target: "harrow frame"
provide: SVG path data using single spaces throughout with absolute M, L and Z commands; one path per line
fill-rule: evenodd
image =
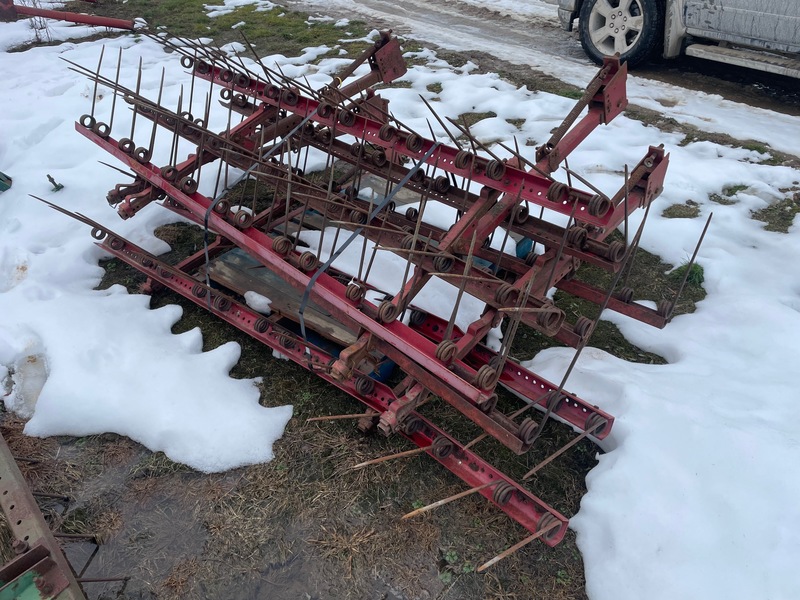
M 75 124 L 78 132 L 131 169 L 135 182 L 116 186 L 106 199 L 126 219 L 155 201 L 217 235 L 217 240 L 175 266 L 165 263 L 93 219 L 50 205 L 92 227 L 92 235 L 104 250 L 147 276 L 147 289 L 166 288 L 185 297 L 362 402 L 373 413 L 360 419 L 360 428 L 402 434 L 546 544 L 553 546 L 564 537 L 569 519 L 481 458 L 467 445 L 451 436 L 415 410 L 434 393 L 514 453 L 528 452 L 551 416 L 598 441 L 609 435 L 615 418 L 564 389 L 569 370 L 559 385 L 548 381 L 509 358 L 510 344 L 521 323 L 581 351 L 597 323 L 583 316 L 572 324 L 546 295 L 554 287 L 657 327 L 667 325 L 675 303 L 663 302 L 656 310 L 633 302 L 630 289 L 614 290 L 639 240 L 641 229 L 628 241 L 626 220 L 633 211 L 647 208 L 661 192 L 669 159 L 662 147 L 651 147 L 614 196 L 582 191 L 551 176 L 595 127 L 609 122 L 624 110 L 626 66 L 609 57 L 564 122 L 537 151 L 535 163 L 507 148 L 513 156 L 503 161 L 471 135 L 468 126 L 452 122 L 470 144 L 466 150 L 434 112 L 454 146 L 418 134 L 390 115 L 387 104 L 371 86 L 390 82 L 406 73 L 398 39 L 383 31 L 378 41 L 321 91 L 289 79 L 258 62 L 261 69 L 194 43 L 162 41 L 177 52 L 194 79 L 221 86 L 222 105 L 242 120 L 219 134 L 206 129 L 210 100 L 200 120 L 184 109 L 182 96 L 175 111 L 145 97 L 119 83 L 119 62 L 115 80 L 95 71 L 72 65 L 98 83 L 108 86 L 134 111 L 130 137 L 112 138 L 110 126 L 87 113 Z M 407 265 L 402 287 L 379 302 L 366 300 L 367 293 L 378 292 L 368 280 L 372 261 L 358 274 L 340 272 L 329 258 L 304 249 L 294 233 L 310 227 L 324 235 L 327 227 L 367 244 L 405 258 Z M 236 290 L 225 291 L 209 277 L 215 259 L 236 248 L 285 283 L 300 300 L 298 313 L 263 315 L 241 302 Z M 245 178 L 269 188 L 271 199 L 266 206 L 234 210 L 224 194 L 204 195 L 197 190 L 202 167 L 216 161 L 244 170 Z M 414 304 L 414 298 L 432 277 L 451 281 L 460 291 L 450 320 L 420 311 Z M 353 338 L 336 353 L 308 336 L 305 312 L 310 303 L 326 311 Z M 291 155 L 312 148 L 326 152 L 331 176 L 326 184 L 315 183 L 305 176 Z M 519 258 L 494 249 L 487 242 L 498 228 L 544 248 Z M 616 275 L 610 290 L 601 290 L 573 278 L 584 261 Z M 426 223 L 423 212 L 430 201 L 456 208 L 460 216 L 447 231 Z M 485 302 L 484 312 L 463 331 L 454 323 L 463 293 Z M 405 375 L 393 388 L 375 378 L 376 358 L 392 360 Z M 171 163 L 159 167 L 150 161 L 159 129 L 171 134 Z M 359 198 L 357 183 L 363 175 L 385 182 L 386 192 L 379 200 Z M 497 410 L 496 386 L 505 387 L 523 402 L 521 408 L 509 414 Z M 138 146 L 132 141 L 137 116 L 153 124 L 149 144 Z M 506 320 L 508 326 L 499 352 L 482 344 L 485 335 Z M 420 205 L 401 213 L 393 200 L 400 189 L 420 195 Z M 178 161 L 178 138 L 196 144 L 197 151 Z M 348 165 L 350 178 L 334 179 L 334 161 Z M 545 218 L 545 210 L 569 218 L 565 227 Z M 626 242 L 606 240 L 624 222 Z M 545 414 L 539 422 L 523 414 L 534 406 Z M 370 66 L 365 76 L 352 77 L 364 62 Z M 475 265 L 476 258 L 492 265 L 488 270 Z M 539 217 L 530 214 L 531 207 L 540 207 Z M 286 317 L 300 327 L 286 327 Z

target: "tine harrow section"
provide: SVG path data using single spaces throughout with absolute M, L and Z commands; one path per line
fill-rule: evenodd
M 651 308 L 631 302 L 631 290 L 600 290 L 579 281 L 575 272 L 584 261 L 620 276 L 637 242 L 610 241 L 608 237 L 635 209 L 646 208 L 660 194 L 669 158 L 660 147 L 651 147 L 614 196 L 579 189 L 552 177 L 564 160 L 596 126 L 609 122 L 625 108 L 625 66 L 609 58 L 564 123 L 530 161 L 503 145 L 503 160 L 456 122 L 460 136 L 448 144 L 413 130 L 394 117 L 374 86 L 389 83 L 407 72 L 398 41 L 386 32 L 351 65 L 320 90 L 262 64 L 184 40 L 163 40 L 192 74 L 188 94 L 182 89 L 175 108 L 163 102 L 164 74 L 155 100 L 142 95 L 142 68 L 129 88 L 120 82 L 119 60 L 113 78 L 96 71 L 72 64 L 97 84 L 114 89 L 116 105 L 131 109 L 130 128 L 113 133 L 114 113 L 106 124 L 91 111 L 77 121 L 76 130 L 123 163 L 133 178 L 109 191 L 107 201 L 126 220 L 154 201 L 205 229 L 204 248 L 175 264 L 167 264 L 89 218 L 54 207 L 92 227 L 92 236 L 110 253 L 147 275 L 149 289 L 167 288 L 191 300 L 364 403 L 372 412 L 362 416 L 358 426 L 403 435 L 545 543 L 554 546 L 564 535 L 568 519 L 474 453 L 472 445 L 445 432 L 420 405 L 436 395 L 516 454 L 528 452 L 551 416 L 598 441 L 608 436 L 614 417 L 562 388 L 535 374 L 510 357 L 514 334 L 523 325 L 581 350 L 596 324 L 585 316 L 573 322 L 546 295 L 554 287 L 661 328 L 669 321 L 670 307 Z M 273 299 L 272 313 L 261 314 L 242 301 L 249 290 Z M 522 404 L 511 413 L 498 409 L 498 385 L 510 391 L 509 400 Z M 224 119 L 211 115 L 212 91 L 219 90 Z M 507 251 L 512 242 L 526 242 L 532 250 L 522 257 Z M 503 326 L 503 341 L 492 348 L 484 340 Z M 532 407 L 545 413 L 539 421 L 524 412 Z M 390 386 L 385 382 L 387 367 L 397 367 Z M 451 223 L 442 225 L 443 209 L 454 215 Z M 215 132 L 209 123 L 226 124 Z

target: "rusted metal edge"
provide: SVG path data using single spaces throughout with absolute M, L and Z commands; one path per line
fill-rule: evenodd
M 58 544 L 42 514 L 4 438 L 0 434 L 0 505 L 14 539 L 14 551 L 19 555 L 0 569 L 0 598 L 15 598 L 19 597 L 66 600 L 87 600 Z M 32 593 L 31 586 L 35 587 L 37 595 L 22 595 L 27 588 L 27 594 Z

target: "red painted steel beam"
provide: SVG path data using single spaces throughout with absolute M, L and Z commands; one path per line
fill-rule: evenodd
M 61 11 L 25 6 L 11 4 L 11 8 L 12 14 L 31 17 L 39 17 L 95 26 L 129 30 L 135 30 L 135 25 L 134 21 Z M 9 3 L 5 2 L 1 8 L 6 8 Z M 5 11 L 0 11 L 1 17 Z
M 612 296 L 608 299 L 607 308 L 614 311 L 660 329 L 664 328 L 667 323 L 667 319 L 656 311 L 648 307 L 633 302 L 627 303 Z M 559 281 L 554 285 L 560 290 L 600 305 L 605 301 L 608 292 L 586 283 L 572 279 Z

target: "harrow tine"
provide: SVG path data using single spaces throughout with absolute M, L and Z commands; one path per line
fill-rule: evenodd
M 567 179 L 567 184 L 569 188 L 573 187 L 572 182 L 572 174 L 570 169 L 569 168 L 568 159 L 566 156 L 564 159 L 564 167 L 566 171 Z
M 403 515 L 400 519 L 408 519 L 430 511 L 434 509 L 457 500 L 468 496 L 487 488 L 502 482 L 503 481 L 498 479 L 469 489 L 439 500 L 435 502 L 419 508 Z
M 192 68 L 191 72 L 191 76 L 189 94 L 189 99 L 187 108 L 188 116 L 191 117 L 193 116 L 194 95 L 196 76 L 196 69 Z M 192 57 L 192 66 L 197 65 L 198 55 L 196 48 Z
M 514 137 L 515 150 L 513 150 L 502 142 L 498 141 L 497 144 L 511 153 L 518 159 L 523 167 L 528 167 L 534 171 L 540 176 L 553 181 L 553 178 L 551 174 L 547 173 L 541 169 L 534 163 L 523 157 L 521 154 L 517 138 L 515 135 Z
M 522 477 L 523 481 L 527 480 L 558 457 L 574 446 L 586 437 L 592 434 L 604 424 L 602 421 L 598 421 L 593 425 L 568 442 L 558 450 L 553 453 L 539 463 Z
M 702 231 L 695 248 L 692 256 L 689 262 L 686 266 L 686 270 L 674 300 L 671 304 L 670 309 L 666 317 L 667 321 L 671 319 L 678 302 L 687 282 L 703 241 L 711 222 L 713 215 L 713 211 L 709 216 Z
M 139 61 L 137 79 L 134 98 L 140 97 L 141 84 L 142 74 L 143 60 L 140 56 Z M 133 112 L 131 124 L 131 129 L 129 139 L 133 140 L 135 132 L 136 119 L 138 112 L 138 104 L 134 102 L 133 108 Z
M 403 458 L 420 454 L 434 447 L 433 444 L 428 446 L 416 448 L 392 454 L 362 462 L 350 467 L 350 470 L 357 470 L 369 466 L 385 462 L 399 458 Z
M 124 175 L 135 179 L 137 176 L 133 173 L 124 170 L 103 161 L 98 161 L 99 163 L 116 171 Z
M 118 54 L 118 59 L 116 69 L 114 84 L 114 90 L 116 91 L 119 86 L 119 81 L 121 66 L 122 52 L 122 48 L 120 48 Z M 113 124 L 114 120 L 117 95 L 115 92 L 112 96 L 112 102 L 111 113 L 109 123 L 109 131 L 113 130 Z
M 473 148 L 473 151 L 477 152 L 476 145 L 489 154 L 491 157 L 499 162 L 503 161 L 483 143 L 482 143 L 471 133 L 470 128 L 466 120 L 462 115 L 463 126 L 449 116 L 447 119 L 468 137 Z
M 642 222 L 639 227 L 637 233 L 634 237 L 633 251 L 629 259 L 626 258 L 625 263 L 619 273 L 625 271 L 625 275 L 622 279 L 622 286 L 624 288 L 633 269 L 634 262 L 638 251 L 638 241 L 649 214 L 650 204 L 648 204 L 645 210 Z
M 477 238 L 477 231 L 474 231 L 471 240 L 463 274 L 459 287 L 453 309 L 448 320 L 443 340 L 450 340 L 455 325 L 455 321 L 462 298 L 466 288 L 467 281 L 473 262 L 474 250 Z
M 96 544 L 95 547 L 87 560 L 82 568 L 78 574 L 78 578 L 82 578 L 95 558 L 100 549 L 100 545 Z
M 456 147 L 460 148 L 460 144 L 458 140 L 454 137 L 441 118 L 436 112 L 427 100 L 420 94 L 419 95 L 420 98 L 429 110 L 451 140 Z M 434 136 L 432 128 L 431 127 L 432 140 Z
M 566 245 L 567 237 L 569 229 L 573 221 L 575 212 L 579 203 L 573 202 L 568 221 L 562 236 L 555 259 L 553 260 L 552 267 L 545 286 L 545 291 L 549 290 L 553 282 L 553 279 L 555 275 L 556 266 L 557 266 L 563 253 L 564 248 Z
M 521 152 L 516 135 L 513 136 L 514 144 L 514 149 L 513 154 L 520 162 L 523 167 L 527 167 L 536 168 L 534 164 L 527 159 L 522 156 Z M 501 146 L 510 151 L 511 149 L 501 143 Z
M 542 529 L 532 534 L 486 562 L 476 569 L 478 573 L 483 572 L 498 562 L 509 556 L 528 544 L 541 537 L 551 530 L 561 525 L 560 521 L 554 521 Z
M 156 138 L 158 127 L 159 116 L 157 113 L 156 116 L 153 120 L 153 124 L 148 149 L 149 154 L 152 155 Z M 162 67 L 162 71 L 158 95 L 156 104 L 160 107 L 163 93 L 163 89 L 165 77 L 165 69 L 166 68 Z
M 586 179 L 576 172 L 570 169 L 569 168 L 565 158 L 565 165 L 562 167 L 565 171 L 568 177 L 572 176 L 576 178 L 580 182 L 588 187 L 597 194 L 604 198 L 608 199 L 608 196 L 598 188 L 592 184 Z
M 259 65 L 261 67 L 264 74 L 267 78 L 267 82 L 270 83 L 274 80 L 273 79 L 269 71 L 261 59 L 258 55 L 253 45 L 246 36 L 243 31 L 240 31 L 240 35 L 241 35 L 252 54 L 255 60 Z
M 108 228 L 101 224 L 80 213 L 70 211 L 60 206 L 30 193 L 29 196 L 45 204 L 51 208 L 73 219 L 100 230 L 108 233 L 113 234 Z
M 171 166 L 178 162 L 178 152 L 180 140 L 179 129 L 176 120 L 176 125 L 174 129 L 173 141 L 172 141 L 169 161 Z M 184 114 L 183 108 L 184 88 L 181 84 L 179 93 L 176 112 L 179 116 Z
M 353 419 L 357 418 L 372 417 L 376 417 L 380 415 L 380 413 L 373 411 L 364 413 L 335 415 L 326 416 L 314 417 L 306 419 L 306 423 L 315 422 L 339 420 Z
M 91 117 L 94 117 L 95 110 L 97 97 L 98 81 L 104 55 L 105 45 L 102 45 L 100 55 L 96 72 L 98 78 L 95 78 L 95 83 L 93 91 L 92 104 L 90 113 Z
M 629 191 L 629 168 L 626 162 L 624 169 L 624 185 L 625 191 L 623 199 L 624 205 L 624 211 L 625 215 L 624 220 L 624 239 L 626 247 L 627 247 L 629 240 Z

